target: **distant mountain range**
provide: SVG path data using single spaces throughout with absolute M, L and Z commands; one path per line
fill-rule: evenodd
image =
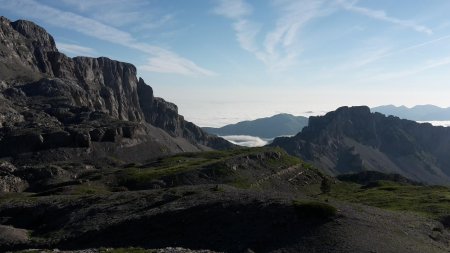
M 433 184 L 450 184 L 450 128 L 440 127 L 435 127 L 430 124 L 421 124 L 408 120 L 403 120 L 393 116 L 388 116 L 378 113 L 371 113 L 368 107 L 363 106 L 359 107 L 342 107 L 323 116 L 309 117 L 309 125 L 294 137 L 284 137 L 276 138 L 271 145 L 281 147 L 291 154 L 311 162 L 328 173 L 335 175 L 353 173 L 369 170 L 378 171 L 385 173 L 398 173 L 412 180 Z
M 220 128 L 204 127 L 203 126 L 203 130 L 211 134 L 222 135 L 246 135 L 255 136 L 268 139 L 277 137 L 279 136 L 294 135 L 301 131 L 308 123 L 308 118 L 301 116 L 294 116 L 290 114 L 278 114 L 273 116 L 254 120 L 250 121 L 244 121 L 233 124 L 227 125 Z
M 375 107 L 370 110 L 373 112 L 378 112 L 387 115 L 391 115 L 406 119 L 417 121 L 450 121 L 450 108 L 443 108 L 433 105 L 419 105 L 409 108 L 405 106 L 384 105 L 384 106 Z

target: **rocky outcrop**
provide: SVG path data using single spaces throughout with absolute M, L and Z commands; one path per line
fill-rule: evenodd
M 135 145 L 150 142 L 166 151 L 150 155 L 155 156 L 166 153 L 201 150 L 211 148 L 228 148 L 233 145 L 224 140 L 207 134 L 193 124 L 186 121 L 178 113 L 176 105 L 154 97 L 152 88 L 136 77 L 136 68 L 130 64 L 116 61 L 103 57 L 98 58 L 82 57 L 71 58 L 57 51 L 54 38 L 42 28 L 31 22 L 20 20 L 12 23 L 4 17 L 0 18 L 0 156 L 13 156 L 22 153 L 59 148 L 83 148 L 92 149 L 92 142 L 108 142 L 121 143 L 124 139 L 128 148 L 131 143 L 125 139 L 132 139 Z
M 0 193 L 5 192 L 21 192 L 25 190 L 28 186 L 28 182 L 15 175 L 13 174 L 18 170 L 15 166 L 8 162 L 4 161 L 0 161 Z
M 412 180 L 422 182 L 434 184 L 450 184 L 450 132 L 450 128 L 435 127 L 430 124 L 420 124 L 413 121 L 404 120 L 391 116 L 387 117 L 379 113 L 371 113 L 369 107 L 342 107 L 323 116 L 310 118 L 308 127 L 304 128 L 302 132 L 291 138 L 276 138 L 272 145 L 281 147 L 290 153 L 303 158 L 314 163 L 333 175 L 352 173 L 368 170 L 400 174 Z

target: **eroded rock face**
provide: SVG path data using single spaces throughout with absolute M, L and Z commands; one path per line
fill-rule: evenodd
M 20 178 L 15 176 L 9 175 L 3 175 L 5 176 L 0 176 L 0 192 L 21 192 L 25 190 L 28 186 L 28 183 Z
M 178 113 L 177 106 L 162 99 L 154 97 L 152 88 L 136 77 L 136 68 L 130 64 L 116 61 L 103 57 L 98 58 L 82 57 L 71 58 L 57 51 L 54 38 L 42 28 L 31 22 L 20 20 L 13 23 L 4 17 L 0 18 L 0 156 L 13 156 L 20 153 L 63 147 L 90 148 L 92 142 L 119 142 L 124 139 L 134 139 L 136 143 L 149 142 L 159 142 L 156 146 L 167 146 L 166 150 L 173 152 L 202 150 L 207 146 L 215 148 L 227 148 L 233 146 L 223 139 L 208 135 L 195 125 L 186 121 Z M 150 124 L 161 129 L 169 136 L 161 138 L 165 133 L 159 133 L 157 129 L 148 126 Z M 174 138 L 184 138 L 186 143 L 181 145 Z
M 420 124 L 413 121 L 404 120 L 391 116 L 387 117 L 379 113 L 371 113 L 369 107 L 362 106 L 358 107 L 342 107 L 323 116 L 310 117 L 309 126 L 304 128 L 302 132 L 291 138 L 276 138 L 272 145 L 281 147 L 290 153 L 313 162 L 320 167 L 335 175 L 371 170 L 387 173 L 396 173 L 415 181 L 436 184 L 450 184 L 450 128 L 435 127 L 430 124 Z
M 17 171 L 17 168 L 12 164 L 6 161 L 0 161 L 0 193 L 5 192 L 21 192 L 25 190 L 28 186 L 28 182 L 18 177 L 13 174 Z
M 143 121 L 144 119 L 139 105 L 139 101 L 137 91 L 137 84 L 136 69 L 133 65 L 112 60 L 104 57 L 98 58 L 81 57 L 69 58 L 64 55 L 57 53 L 52 53 L 50 57 L 53 69 L 53 74 L 55 77 L 67 79 L 75 81 L 86 93 L 85 95 L 86 99 L 78 101 L 81 105 L 86 106 L 94 110 L 104 111 L 113 117 L 121 120 L 138 121 Z

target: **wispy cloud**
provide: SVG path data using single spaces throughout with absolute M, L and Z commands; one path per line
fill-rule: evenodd
M 230 19 L 233 19 L 238 20 L 244 18 L 249 15 L 250 15 L 252 11 L 252 7 L 247 3 L 243 0 L 218 0 L 218 5 L 215 7 L 214 12 L 219 15 L 221 15 Z
M 358 57 L 356 57 L 348 62 L 343 64 L 336 69 L 339 71 L 346 70 L 355 69 L 366 66 L 366 65 L 371 64 L 383 59 L 418 49 L 429 46 L 438 42 L 450 39 L 450 35 L 446 35 L 435 39 L 412 45 L 400 48 L 394 49 L 392 47 L 366 48 L 357 52 Z
M 403 27 L 412 29 L 418 32 L 424 33 L 429 35 L 433 34 L 432 29 L 426 26 L 417 23 L 417 22 L 410 20 L 405 20 L 389 16 L 384 10 L 375 10 L 367 8 L 356 6 L 357 1 L 353 0 L 354 1 L 342 0 L 337 0 L 338 3 L 345 9 L 352 12 L 356 13 L 375 19 L 391 23 Z
M 218 3 L 214 11 L 217 14 L 232 20 L 237 39 L 240 45 L 243 49 L 252 53 L 258 59 L 268 66 L 270 70 L 278 71 L 282 71 L 296 63 L 302 49 L 297 44 L 300 31 L 311 20 L 324 14 L 324 0 L 308 0 L 304 1 L 286 0 L 278 0 L 272 1 L 273 5 L 279 11 L 279 16 L 275 23 L 275 28 L 266 34 L 263 43 L 258 43 L 256 39 L 261 30 L 261 26 L 257 23 L 251 20 L 252 7 L 243 0 L 218 0 Z
M 450 35 L 446 35 L 432 40 L 427 41 L 404 48 L 390 53 L 385 55 L 384 57 L 386 57 L 395 54 L 402 53 L 416 49 L 431 45 L 438 42 L 445 40 L 450 39 Z
M 332 1 L 318 0 L 306 0 L 302 1 L 290 0 L 272 0 L 271 2 L 278 15 L 274 24 L 274 28 L 266 33 L 261 35 L 263 26 L 252 20 L 253 10 L 252 6 L 244 0 L 217 0 L 217 4 L 213 12 L 227 18 L 233 21 L 233 28 L 235 32 L 237 40 L 242 49 L 252 53 L 255 57 L 267 65 L 270 70 L 282 71 L 297 63 L 302 52 L 300 36 L 302 29 L 310 22 L 315 19 L 327 16 L 339 10 L 345 10 L 359 14 L 369 18 L 380 20 L 395 25 L 411 29 L 418 32 L 430 35 L 433 33 L 432 29 L 413 20 L 406 20 L 390 16 L 383 10 L 376 10 L 357 6 L 358 0 L 336 0 Z M 362 59 L 357 59 L 348 64 L 347 68 L 357 68 L 365 66 L 381 59 L 404 51 L 411 50 L 414 48 L 408 48 L 396 51 L 391 51 L 390 48 L 373 49 Z M 423 45 L 417 45 L 418 48 Z
M 201 68 L 191 61 L 181 57 L 169 51 L 165 51 L 157 54 L 156 56 L 149 58 L 145 65 L 138 66 L 139 70 L 145 71 L 163 73 L 174 73 L 193 76 L 198 75 L 209 76 L 213 76 L 217 74 L 206 69 Z
M 388 55 L 391 49 L 387 47 L 382 47 L 380 48 L 365 48 L 361 50 L 358 50 L 357 55 L 356 53 L 357 56 L 347 62 L 342 64 L 335 69 L 335 71 L 345 71 L 352 70 L 367 66 L 368 65 L 380 60 Z
M 88 0 L 60 0 L 65 4 L 73 8 L 77 11 L 94 19 L 113 26 L 120 27 L 129 27 L 130 25 L 140 31 L 145 30 L 150 30 L 161 27 L 169 22 L 173 19 L 174 15 L 165 13 L 164 14 L 158 13 L 158 10 L 152 1 L 138 0 L 94 0 L 96 1 Z
M 435 59 L 431 60 L 414 68 L 410 68 L 406 70 L 386 73 L 382 73 L 376 76 L 369 78 L 373 81 L 383 81 L 401 78 L 414 75 L 433 69 L 448 65 L 450 65 L 450 57 L 443 57 L 445 58 Z
M 92 56 L 96 54 L 96 50 L 95 50 L 92 48 L 82 46 L 75 44 L 64 43 L 60 42 L 56 42 L 57 48 L 61 51 L 68 54 L 88 56 Z
M 18 0 L 12 1 L 4 0 L 0 0 L 0 9 L 4 9 L 25 16 L 31 17 L 55 26 L 73 30 L 88 36 L 126 47 L 138 50 L 145 53 L 149 54 L 149 63 L 163 64 L 160 66 L 153 66 L 153 68 L 146 68 L 143 70 L 165 73 L 169 73 L 195 75 L 211 75 L 214 73 L 197 65 L 188 59 L 182 57 L 171 51 L 155 46 L 137 41 L 130 33 L 123 31 L 94 19 L 85 17 L 74 13 L 60 10 L 47 5 L 41 4 L 33 0 Z M 164 66 L 171 66 L 165 70 Z M 178 73 L 177 70 L 183 70 Z

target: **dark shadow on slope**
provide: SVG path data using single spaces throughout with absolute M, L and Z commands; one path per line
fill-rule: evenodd
M 152 216 L 132 217 L 112 226 L 96 231 L 92 231 L 83 234 L 78 237 L 69 239 L 56 246 L 59 248 L 76 249 L 81 245 L 85 247 L 121 247 L 136 246 L 148 248 L 161 248 L 171 246 L 183 247 L 193 249 L 207 249 L 228 252 L 242 252 L 248 249 L 252 249 L 256 252 L 267 252 L 301 242 L 308 238 L 327 238 L 326 232 L 320 229 L 321 225 L 328 221 L 329 218 L 297 215 L 299 210 L 290 205 L 278 203 L 263 204 L 257 201 L 246 205 L 237 203 L 216 203 L 209 205 L 191 207 L 183 210 L 176 210 Z

